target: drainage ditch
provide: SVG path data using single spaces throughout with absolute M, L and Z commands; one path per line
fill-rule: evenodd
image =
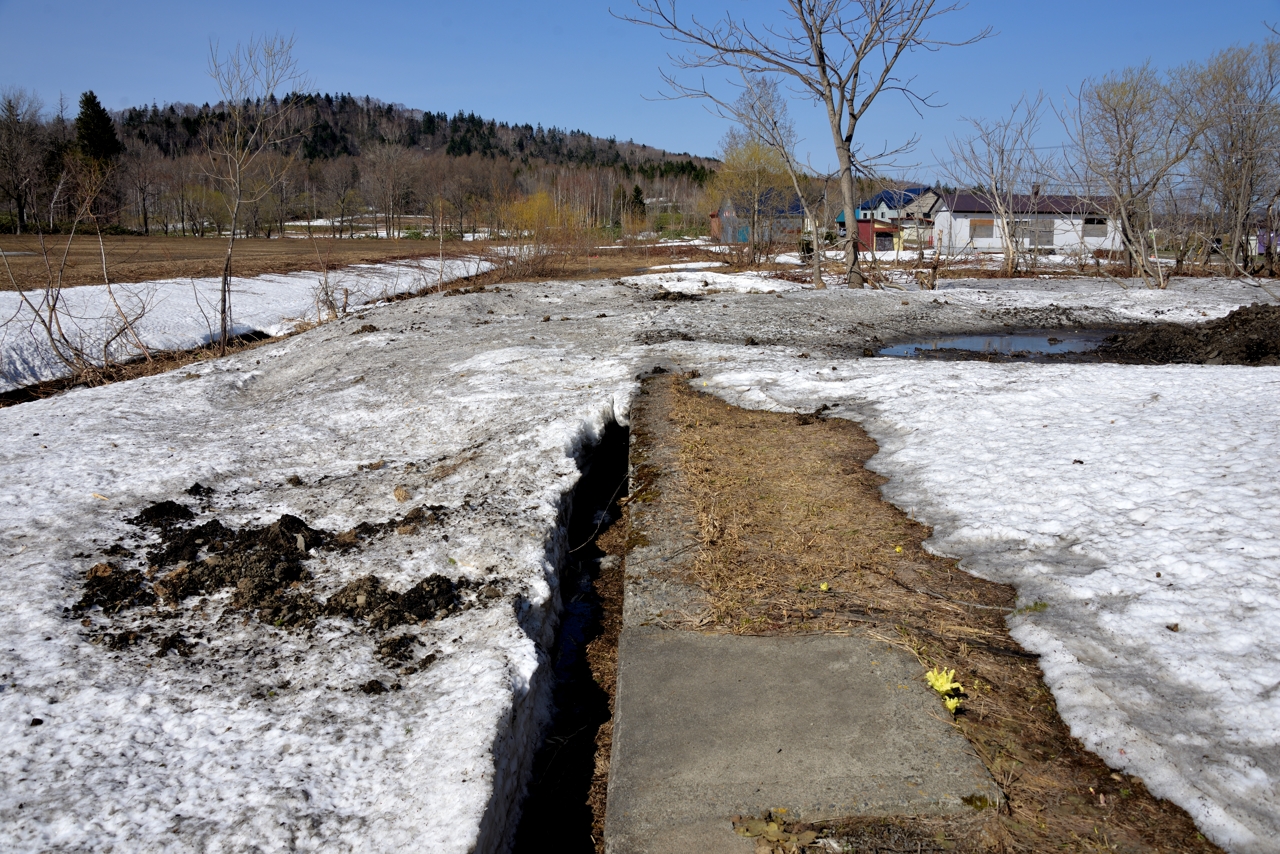
M 592 836 L 593 814 L 589 801 L 595 765 L 596 739 L 601 727 L 610 720 L 609 696 L 594 679 L 587 657 L 587 645 L 601 634 L 602 605 L 596 586 L 604 553 L 596 542 L 620 515 L 618 500 L 627 494 L 629 455 L 629 430 L 613 423 L 581 464 L 586 469 L 573 493 L 568 528 L 569 553 L 561 572 L 562 615 L 559 636 L 551 655 L 554 677 L 552 719 L 534 761 L 532 776 L 515 837 L 514 851 L 520 854 L 545 851 L 553 839 L 556 852 L 594 854 L 597 844 Z

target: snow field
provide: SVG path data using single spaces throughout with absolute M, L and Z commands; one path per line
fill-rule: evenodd
M 625 421 L 637 374 L 657 364 L 700 369 L 708 389 L 741 406 L 811 410 L 825 402 L 862 421 L 882 446 L 873 466 L 891 478 L 885 494 L 935 527 L 934 549 L 964 558 L 966 569 L 1017 585 L 1022 599 L 1048 608 L 1015 617 L 1018 640 L 1038 653 L 1065 719 L 1093 749 L 1188 809 L 1213 838 L 1238 852 L 1275 851 L 1278 709 L 1273 682 L 1280 637 L 1265 621 L 1280 592 L 1276 525 L 1279 368 L 1006 365 L 831 359 L 859 328 L 888 336 L 950 324 L 1019 323 L 1068 309 L 1084 323 L 1217 317 L 1259 293 L 1238 283 L 1180 283 L 1162 294 L 1081 281 L 956 284 L 937 292 L 816 291 L 757 278 L 703 289 L 703 274 L 673 272 L 609 283 L 543 283 L 395 303 L 223 361 L 0 410 L 0 685 L 0 823 L 13 850 L 136 848 L 141 838 L 149 850 L 503 851 L 547 707 L 546 654 L 554 637 L 566 498 L 578 477 L 577 459 L 611 420 Z M 416 655 L 439 654 L 428 670 L 401 676 L 377 657 L 374 636 L 345 619 L 322 618 L 311 635 L 246 621 L 223 590 L 163 621 L 135 609 L 114 618 L 112 631 L 154 624 L 193 642 L 191 657 L 155 657 L 153 641 L 115 653 L 88 640 L 108 623 L 94 612 L 87 627 L 62 612 L 78 598 L 84 574 L 118 538 L 142 552 L 128 517 L 161 498 L 202 506 L 182 492 L 196 480 L 215 489 L 199 519 L 260 525 L 288 512 L 333 533 L 430 504 L 447 508 L 440 525 L 372 540 L 359 550 L 309 555 L 317 598 L 371 572 L 398 591 L 433 573 L 497 585 L 503 594 L 489 604 L 416 628 Z M 673 286 L 720 292 L 698 302 L 651 301 L 653 292 Z M 403 689 L 369 697 L 354 687 L 375 677 Z M 353 273 L 352 288 L 382 288 L 375 271 Z M 748 334 L 788 345 L 740 346 Z M 18 345 L 3 341 L 6 370 Z
M 1038 654 L 1060 712 L 1074 734 L 1113 766 L 1141 776 L 1154 793 L 1183 805 L 1210 837 L 1234 852 L 1280 851 L 1280 633 L 1274 620 L 1280 601 L 1280 369 L 1256 368 L 1001 365 L 864 360 L 834 363 L 838 370 L 800 371 L 763 356 L 704 377 L 708 388 L 732 403 L 759 408 L 810 411 L 825 403 L 862 422 L 881 446 L 871 467 L 890 478 L 885 497 L 934 527 L 931 550 L 960 558 L 968 571 L 1018 587 L 1021 605 L 1047 604 L 1011 617 L 1018 642 Z
M 747 273 L 729 274 L 710 271 L 681 270 L 673 272 L 663 272 L 624 277 L 621 281 L 625 284 L 642 288 L 659 287 L 667 291 L 692 294 L 703 294 L 725 292 L 752 294 L 776 293 L 799 290 L 812 287 L 775 278 L 766 273 Z
M 429 310 L 401 303 L 359 318 L 400 328 L 352 336 L 356 321 L 330 324 L 300 338 L 179 373 L 66 394 L 2 413 L 9 442 L 0 455 L 0 549 L 6 568 L 0 587 L 0 670 L 6 689 L 0 693 L 0 821 L 14 850 L 104 850 L 138 844 L 157 851 L 321 850 L 330 851 L 503 851 L 547 707 L 545 655 L 554 637 L 565 496 L 579 476 L 575 460 L 611 420 L 624 419 L 633 381 L 630 365 L 565 342 L 550 350 L 504 333 L 478 341 L 471 324 L 449 316 L 473 312 L 466 299 L 436 299 Z M 195 480 L 213 488 L 212 513 L 229 525 L 263 524 L 288 511 L 332 532 L 392 516 L 420 503 L 449 508 L 442 528 L 376 541 L 349 555 L 313 553 L 307 564 L 321 597 L 369 571 L 399 590 L 434 572 L 498 584 L 505 594 L 494 603 L 420 628 L 417 655 L 435 651 L 441 659 L 422 673 L 401 677 L 374 657 L 375 639 L 348 621 L 325 617 L 312 635 L 269 627 L 228 608 L 229 590 L 162 622 L 164 634 L 178 629 L 196 646 L 190 657 L 154 657 L 154 644 L 113 654 L 87 637 L 107 621 L 94 613 L 87 628 L 61 611 L 77 599 L 84 572 L 116 538 L 136 531 L 121 520 L 160 498 L 196 503 L 181 492 Z M 354 688 L 370 678 L 404 683 L 400 690 L 368 697 Z M 113 631 L 157 622 L 138 609 L 115 618 Z M 443 313 L 434 328 L 409 330 L 416 310 Z M 403 506 L 391 496 L 398 484 L 414 493 Z M 356 468 L 376 459 L 387 463 L 375 472 Z
M 218 338 L 220 279 L 206 278 L 113 285 L 109 294 L 106 286 L 86 286 L 63 289 L 60 299 L 65 309 L 63 323 L 68 337 L 96 355 L 101 351 L 101 341 L 119 328 L 120 318 L 111 301 L 113 294 L 127 318 L 143 317 L 132 325 L 146 347 L 161 350 L 195 348 Z M 302 323 L 315 322 L 324 315 L 320 298 L 320 272 L 299 273 L 232 279 L 232 335 L 260 332 L 275 336 L 291 332 Z M 348 267 L 329 272 L 329 285 L 341 305 L 345 287 L 349 306 L 353 307 L 492 269 L 492 264 L 476 258 L 440 262 L 431 260 Z M 0 392 L 63 376 L 67 371 L 51 350 L 42 329 L 33 325 L 31 310 L 16 292 L 0 292 Z M 112 349 L 112 358 L 125 359 L 139 354 L 122 338 Z M 46 305 L 42 292 L 31 291 L 28 298 L 38 307 Z

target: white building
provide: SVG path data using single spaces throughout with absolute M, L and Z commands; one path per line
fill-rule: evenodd
M 1022 195 L 1013 197 L 1015 240 L 1023 250 L 1050 254 L 1073 255 L 1091 254 L 1097 250 L 1114 251 L 1123 248 L 1117 225 L 1109 219 L 1104 207 L 1093 199 L 1071 196 L 1039 195 Z M 1003 253 L 1002 222 L 987 200 L 975 194 L 961 193 L 940 195 L 933 210 L 935 246 L 944 254 Z

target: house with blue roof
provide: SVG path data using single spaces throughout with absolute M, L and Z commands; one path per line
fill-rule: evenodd
M 859 251 L 913 251 L 933 248 L 933 214 L 941 199 L 941 194 L 929 187 L 887 189 L 860 203 L 856 210 Z M 835 218 L 842 237 L 846 233 L 844 211 Z

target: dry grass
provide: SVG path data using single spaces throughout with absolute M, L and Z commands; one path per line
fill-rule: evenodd
M 236 239 L 233 267 L 234 275 L 243 277 L 274 273 L 321 270 L 326 264 L 331 269 L 356 264 L 438 257 L 439 247 L 429 241 L 318 238 L 314 240 L 293 238 L 289 239 Z M 110 236 L 103 238 L 107 261 L 107 273 L 114 284 L 177 278 L 210 277 L 221 276 L 226 248 L 225 238 Z M 0 236 L 0 248 L 6 253 L 32 253 L 11 256 L 8 260 L 15 281 L 0 273 L 0 290 L 43 287 L 50 279 L 38 236 Z M 62 283 L 66 286 L 103 284 L 102 258 L 96 236 L 77 235 L 71 242 Z M 59 265 L 68 238 L 50 235 L 45 242 L 51 264 Z M 475 253 L 475 244 L 448 241 L 443 247 L 446 258 Z
M 598 854 L 604 853 L 604 827 L 612 741 L 617 679 L 617 650 L 623 622 L 622 607 L 624 584 L 624 572 L 621 561 L 610 567 L 603 567 L 594 583 L 595 591 L 600 600 L 602 611 L 600 634 L 587 645 L 586 657 L 595 681 L 607 694 L 611 718 L 600 726 L 596 736 L 595 764 L 588 801 L 593 817 L 592 835 Z M 622 556 L 625 552 L 629 529 L 624 513 L 622 519 L 616 522 L 597 540 L 597 545 L 608 555 Z
M 868 841 L 884 830 L 887 838 L 936 839 L 940 833 L 955 850 L 1180 852 L 1220 850 L 1203 839 L 1184 810 L 1150 795 L 1139 779 L 1114 772 L 1075 740 L 1062 722 L 1034 657 L 1023 651 L 1009 635 L 1004 620 L 1016 602 L 1013 589 L 979 579 L 922 550 L 930 530 L 879 498 L 883 479 L 863 468 L 877 446 L 856 424 L 842 420 L 741 410 L 689 389 L 680 379 L 663 378 L 670 386 L 670 417 L 678 430 L 680 467 L 693 501 L 703 544 L 689 571 L 689 580 L 705 592 L 708 609 L 684 627 L 739 634 L 822 632 L 859 633 L 909 649 L 926 667 L 953 668 L 968 692 L 963 711 L 955 721 L 1008 799 L 998 812 L 999 832 L 972 833 L 973 823 L 916 823 L 911 818 L 851 822 Z M 856 850 L 914 850 L 868 844 Z

